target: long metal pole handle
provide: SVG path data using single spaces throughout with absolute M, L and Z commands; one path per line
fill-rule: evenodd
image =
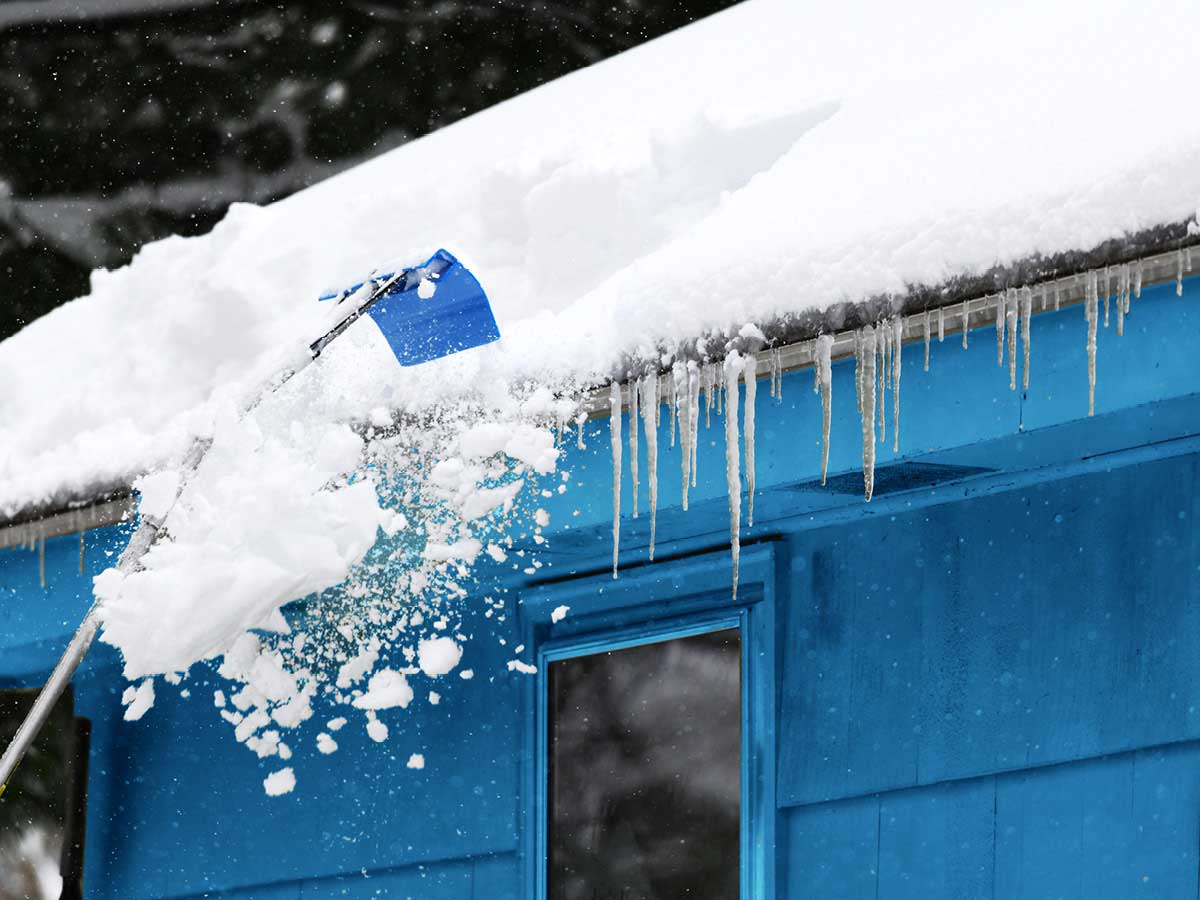
M 13 773 L 49 717 L 56 703 L 75 674 L 94 640 L 99 627 L 98 606 L 94 602 L 0 760 L 0 796 L 2 796 Z M 280 373 L 268 388 L 251 399 L 243 412 L 253 409 L 267 393 L 274 391 L 313 361 L 330 342 L 341 334 L 400 279 L 407 277 L 410 270 L 401 270 L 376 286 L 369 298 L 345 317 L 320 339 L 311 345 L 308 352 Z M 160 522 L 144 518 L 118 560 L 117 569 L 128 574 L 141 567 L 141 559 L 158 538 Z M 184 475 L 175 498 L 181 494 L 185 477 L 197 468 L 211 445 L 211 439 L 197 439 L 191 446 L 181 468 Z

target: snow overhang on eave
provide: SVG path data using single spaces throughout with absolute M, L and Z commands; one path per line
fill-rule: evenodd
M 710 361 L 719 360 L 729 349 L 754 350 L 759 363 L 760 378 L 765 379 L 813 366 L 817 358 L 817 336 L 832 334 L 831 359 L 853 357 L 857 329 L 899 317 L 904 343 L 926 340 L 926 333 L 962 334 L 964 319 L 971 329 L 993 324 L 1008 290 L 1029 288 L 1034 292 L 1033 316 L 1085 302 L 1086 273 L 1107 270 L 1116 277 L 1124 265 L 1140 275 L 1142 288 L 1180 280 L 1192 271 L 1190 249 L 1200 246 L 1200 235 L 1185 222 L 1147 229 L 1122 239 L 1108 241 L 1088 251 L 1075 251 L 1049 256 L 1033 256 L 1011 266 L 997 266 L 979 275 L 954 277 L 938 287 L 916 286 L 904 293 L 837 304 L 821 312 L 795 314 L 761 326 L 767 342 L 763 348 L 738 346 L 742 338 L 710 340 Z M 0 521 L 0 549 L 23 546 L 32 547 L 47 539 L 129 521 L 136 507 L 131 487 L 106 485 L 88 493 L 60 499 L 53 505 L 22 510 Z M 585 401 L 589 417 L 606 417 L 610 411 L 609 387 L 596 388 Z M 625 370 L 637 375 L 646 374 L 645 365 L 632 362 Z

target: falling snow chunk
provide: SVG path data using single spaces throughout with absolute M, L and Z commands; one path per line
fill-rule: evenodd
M 557 623 L 565 619 L 571 607 L 564 605 L 560 605 L 553 610 L 551 614 L 551 619 L 552 623 Z
M 126 707 L 123 718 L 127 721 L 136 721 L 143 717 L 148 710 L 155 704 L 155 694 L 152 678 L 146 678 L 137 687 L 129 686 L 124 692 L 121 699 L 122 704 Z
M 738 582 L 740 551 L 740 506 L 741 486 L 739 440 L 737 415 L 738 411 L 738 382 L 743 366 L 741 355 L 735 350 L 728 355 L 724 362 L 725 408 L 725 446 L 728 501 L 729 505 L 733 595 L 736 599 Z
M 316 741 L 316 745 L 319 752 L 324 755 L 328 755 L 337 751 L 338 745 L 336 741 L 328 733 L 322 732 L 317 735 Z
M 270 774 L 263 780 L 263 785 L 266 795 L 274 797 L 289 793 L 295 789 L 296 780 L 292 767 L 287 767 Z
M 420 770 L 425 768 L 425 759 L 423 755 L 418 753 L 413 753 L 410 756 L 405 766 L 409 769 Z
M 327 721 L 326 726 L 330 732 L 335 732 L 344 727 L 347 723 L 347 719 L 344 717 L 338 717 Z
M 389 730 L 386 724 L 378 720 L 372 711 L 369 715 L 366 726 L 366 730 L 370 739 L 377 743 L 381 743 L 387 740 L 389 734 Z
M 354 700 L 352 705 L 357 708 L 367 710 L 376 710 L 397 707 L 406 708 L 413 698 L 414 694 L 404 675 L 392 669 L 385 668 L 374 674 L 369 681 L 366 693 Z
M 620 530 L 620 510 L 622 454 L 622 397 L 620 383 L 614 380 L 610 386 L 610 436 L 612 464 L 612 574 L 615 580 L 618 576 L 618 565 Z
M 448 637 L 437 637 L 429 639 L 422 639 L 418 645 L 418 665 L 425 674 L 431 677 L 437 677 L 448 673 L 454 669 L 460 661 L 463 653 L 462 648 L 452 639 Z
M 507 662 L 507 670 L 514 671 L 529 675 L 536 674 L 537 670 L 536 666 L 528 664 L 518 659 L 514 659 Z

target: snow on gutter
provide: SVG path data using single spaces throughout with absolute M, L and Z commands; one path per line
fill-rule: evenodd
M 1151 229 L 1121 241 L 1111 241 L 1089 251 L 1028 260 L 1016 266 L 996 268 L 979 276 L 954 280 L 938 288 L 917 289 L 898 297 L 880 297 L 854 304 L 844 304 L 820 314 L 806 314 L 762 326 L 766 349 L 750 348 L 761 341 L 754 338 L 714 339 L 708 363 L 722 362 L 729 348 L 754 353 L 760 377 L 773 383 L 784 374 L 820 365 L 823 343 L 832 361 L 855 356 L 857 329 L 898 317 L 902 343 L 926 342 L 947 334 L 962 334 L 964 318 L 972 329 L 995 324 L 998 309 L 1005 309 L 1007 290 L 1029 288 L 1033 296 L 1032 316 L 1086 302 L 1088 271 L 1108 272 L 1116 283 L 1127 266 L 1132 290 L 1175 281 L 1194 271 L 1191 248 L 1200 246 L 1197 234 L 1189 235 L 1187 222 Z M 44 540 L 130 521 L 136 504 L 129 485 L 105 485 L 89 496 L 80 496 L 54 507 L 25 510 L 0 523 L 0 549 L 18 547 L 37 548 Z M 612 409 L 610 388 L 596 387 L 585 397 L 584 410 L 590 418 L 606 418 Z M 629 410 L 631 399 L 629 379 L 622 379 L 621 409 Z M 669 381 L 664 377 L 659 381 L 663 403 L 669 402 Z M 643 377 L 649 370 L 632 360 L 627 371 Z M 821 334 L 830 334 L 832 341 L 818 342 Z M 656 371 L 659 376 L 670 375 L 670 367 Z

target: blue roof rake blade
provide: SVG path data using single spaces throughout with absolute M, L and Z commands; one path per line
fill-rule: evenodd
M 485 292 L 473 274 L 446 250 L 439 250 L 423 265 L 407 271 L 393 282 L 365 311 L 375 321 L 401 365 L 413 366 L 499 340 L 500 333 Z

